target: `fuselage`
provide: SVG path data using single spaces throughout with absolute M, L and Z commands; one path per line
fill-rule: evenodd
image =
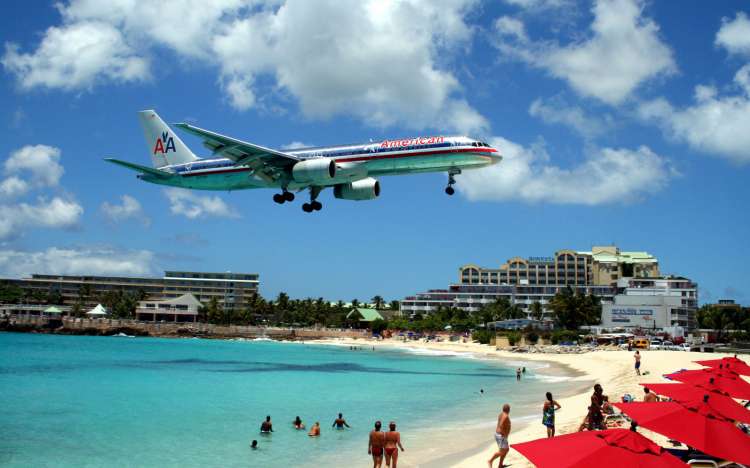
M 323 186 L 331 186 L 370 176 L 397 175 L 427 172 L 447 172 L 458 173 L 463 170 L 479 168 L 499 162 L 501 158 L 496 149 L 481 141 L 461 136 L 434 136 L 387 140 L 362 144 L 296 149 L 284 151 L 302 160 L 317 158 L 329 158 L 335 161 L 344 176 L 327 181 Z M 158 169 L 174 175 L 168 178 L 156 178 L 146 174 L 139 176 L 144 180 L 158 184 L 205 190 L 236 190 L 256 188 L 284 187 L 292 190 L 302 188 L 310 185 L 297 183 L 293 180 L 270 181 L 255 174 L 253 168 L 246 166 L 236 166 L 232 160 L 225 158 L 208 158 L 186 163 L 167 166 Z

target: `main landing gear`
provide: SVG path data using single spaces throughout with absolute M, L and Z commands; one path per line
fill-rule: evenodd
M 310 195 L 311 203 L 305 203 L 301 206 L 304 212 L 309 213 L 315 211 L 320 211 L 322 208 L 322 204 L 316 200 L 322 189 L 319 187 L 310 187 Z
M 291 192 L 285 190 L 280 194 L 274 194 L 273 197 L 274 202 L 279 203 L 277 204 L 282 204 L 286 202 L 291 202 L 295 199 L 295 195 Z
M 445 193 L 450 196 L 454 195 L 455 191 L 454 187 L 453 186 L 456 182 L 454 175 L 461 173 L 459 172 L 449 172 L 449 176 L 448 183 L 447 187 L 445 189 Z

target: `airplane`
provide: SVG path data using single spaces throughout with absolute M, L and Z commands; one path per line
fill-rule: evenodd
M 502 158 L 498 151 L 485 142 L 463 136 L 426 136 L 388 140 L 359 144 L 285 150 L 272 149 L 226 136 L 185 123 L 173 124 L 178 128 L 201 139 L 204 146 L 213 152 L 211 157 L 198 158 L 152 109 L 137 112 L 152 160 L 153 168 L 112 158 L 104 160 L 138 172 L 138 178 L 151 183 L 190 189 L 222 191 L 262 188 L 276 188 L 282 191 L 273 195 L 275 203 L 292 202 L 295 198 L 294 192 L 309 190 L 310 202 L 302 205 L 302 210 L 308 213 L 321 210 L 323 205 L 316 199 L 324 188 L 332 186 L 334 198 L 348 200 L 368 200 L 377 198 L 380 194 L 379 176 L 434 172 L 447 172 L 449 177 L 445 193 L 454 195 L 455 176 L 464 170 L 485 167 L 499 162 Z

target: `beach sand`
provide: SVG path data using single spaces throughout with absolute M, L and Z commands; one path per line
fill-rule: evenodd
M 414 348 L 481 354 L 508 361 L 540 361 L 567 367 L 578 375 L 575 380 L 588 381 L 601 384 L 612 403 L 621 401 L 622 394 L 629 393 L 641 401 L 644 392 L 639 383 L 670 382 L 661 376 L 682 369 L 698 369 L 702 367 L 692 361 L 721 358 L 728 355 L 717 353 L 703 353 L 676 351 L 657 351 L 641 350 L 642 359 L 641 374 L 648 371 L 648 375 L 638 376 L 634 370 L 633 352 L 623 351 L 596 351 L 580 354 L 545 354 L 517 353 L 497 350 L 493 347 L 476 343 L 403 341 L 397 340 L 323 340 L 318 343 L 347 344 L 363 346 Z M 417 452 L 405 453 L 402 457 L 405 466 L 411 466 L 467 468 L 486 467 L 487 461 L 497 448 L 490 430 L 484 440 L 476 440 L 467 447 L 456 447 L 453 454 L 426 463 Z M 575 432 L 587 413 L 592 389 L 588 385 L 582 392 L 568 395 L 554 395 L 562 408 L 556 413 L 556 434 L 561 435 Z M 541 423 L 541 408 L 545 398 L 543 394 L 539 396 L 539 420 L 524 424 L 514 424 L 509 438 L 511 449 L 504 462 L 515 467 L 533 467 L 531 463 L 512 448 L 513 444 L 546 437 L 546 429 Z M 664 446 L 666 439 L 639 427 L 639 431 Z M 488 415 L 491 421 L 495 421 L 498 415 Z M 507 402 L 497 402 L 499 406 Z M 511 421 L 514 415 L 511 408 Z

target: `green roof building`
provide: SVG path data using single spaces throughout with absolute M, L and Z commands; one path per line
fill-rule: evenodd
M 354 308 L 347 314 L 346 319 L 350 321 L 354 321 L 358 322 L 361 326 L 370 327 L 372 323 L 376 320 L 384 320 L 383 316 L 375 309 L 365 308 Z

